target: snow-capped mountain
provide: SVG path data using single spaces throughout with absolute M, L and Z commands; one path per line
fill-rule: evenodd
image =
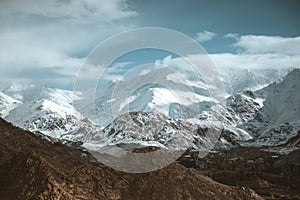
M 203 153 L 209 152 L 217 142 L 222 130 L 221 130 L 216 127 L 209 129 L 205 129 L 198 125 L 190 123 L 188 121 L 169 118 L 164 114 L 157 112 L 130 112 L 118 117 L 103 130 L 105 140 L 97 140 L 92 137 L 91 139 L 82 145 L 89 149 L 97 149 L 98 152 L 106 151 L 108 147 L 112 148 L 112 146 L 124 146 L 128 149 L 140 146 L 155 146 L 172 151 L 184 153 L 186 149 L 193 149 Z
M 24 84 L 13 82 L 9 87 L 2 89 L 3 92 L 11 97 L 12 97 L 20 101 L 25 102 L 32 100 L 34 100 L 38 95 L 45 87 L 31 84 Z
M 255 92 L 255 95 L 265 99 L 262 105 L 264 105 L 255 118 L 242 126 L 240 127 L 243 128 L 254 136 L 256 144 L 260 146 L 274 146 L 286 143 L 288 140 L 296 135 L 300 129 L 300 97 L 299 93 L 300 89 L 300 69 L 294 69 L 285 76 L 281 81 L 275 82 L 264 88 Z
M 91 89 L 84 91 L 81 92 L 81 98 L 74 99 L 73 105 L 78 111 L 86 116 L 91 120 L 101 125 L 101 126 L 105 126 L 110 123 L 113 119 L 111 114 L 111 110 L 109 109 L 113 100 L 112 98 L 111 100 L 111 93 L 113 92 L 116 82 L 117 81 L 110 81 L 106 83 L 105 83 L 103 87 L 101 87 L 97 90 Z
M 87 136 L 87 134 L 96 134 L 98 129 L 99 132 L 102 129 L 93 123 L 88 119 L 74 109 L 71 105 L 63 104 L 45 99 L 40 100 L 21 104 L 10 112 L 10 113 L 5 119 L 20 127 L 24 128 L 33 132 L 40 132 L 48 136 L 55 138 L 61 138 L 69 140 L 76 141 L 81 139 Z
M 97 91 L 95 103 L 96 108 L 95 109 L 89 101 L 93 98 L 82 99 L 75 102 L 75 107 L 81 112 L 95 121 L 99 121 L 104 127 L 111 122 L 117 117 L 130 111 L 141 111 L 146 112 L 157 111 L 169 117 L 180 119 L 197 118 L 197 116 L 201 111 L 209 109 L 211 106 L 220 102 L 216 97 L 212 97 L 209 90 L 211 86 L 207 85 L 204 80 L 191 74 L 188 76 L 167 68 L 159 68 L 129 79 L 116 82 L 111 82 Z M 97 116 L 90 116 L 94 111 L 96 109 Z M 224 98 L 228 94 L 224 93 L 220 95 Z M 88 101 L 91 105 L 87 105 Z
M 98 122 L 105 126 L 107 125 L 120 115 L 130 111 L 142 111 L 147 112 L 155 110 L 168 116 L 168 117 L 180 119 L 198 118 L 202 119 L 209 115 L 216 120 L 214 115 L 219 115 L 217 121 L 221 119 L 227 125 L 236 126 L 250 120 L 256 116 L 256 112 L 262 107 L 263 97 L 253 96 L 250 89 L 257 88 L 261 88 L 278 79 L 285 73 L 285 70 L 236 70 L 222 70 L 221 74 L 224 81 L 224 85 L 227 90 L 235 93 L 228 100 L 224 101 L 223 106 L 216 97 L 211 97 L 209 89 L 213 86 L 205 84 L 204 80 L 191 73 L 187 75 L 164 68 L 160 68 L 140 75 L 133 79 L 110 82 L 97 90 L 95 96 L 95 108 L 92 102 L 94 98 L 83 98 L 76 101 L 75 105 L 76 109 L 94 121 Z M 155 83 L 151 83 L 151 78 L 148 84 L 144 84 L 150 77 L 154 77 L 159 80 L 164 84 Z M 138 85 L 142 86 L 133 91 L 131 89 Z M 222 93 L 223 99 L 230 95 Z M 164 87 L 163 84 L 173 87 L 173 88 Z
M 260 97 L 255 96 L 253 92 L 249 91 L 244 91 L 246 92 L 236 94 L 231 96 L 226 99 L 225 103 L 219 104 L 214 105 L 206 111 L 201 112 L 198 119 L 189 119 L 188 121 L 198 124 L 203 127 L 209 127 L 212 125 L 219 125 L 219 128 L 223 129 L 222 133 L 220 136 L 220 140 L 214 149 L 226 149 L 241 146 L 240 142 L 241 143 L 253 139 L 253 136 L 248 133 L 247 131 L 243 130 L 240 126 L 255 118 L 262 107 L 264 99 Z
M 300 95 L 296 94 L 299 90 L 300 69 L 293 70 L 284 78 L 262 89 L 255 91 L 248 90 L 230 96 L 222 103 L 217 99 L 210 96 L 209 91 L 210 86 L 206 84 L 201 78 L 183 74 L 165 69 L 160 68 L 155 71 L 144 73 L 134 78 L 130 78 L 119 82 L 113 81 L 98 89 L 80 92 L 76 92 L 44 87 L 30 86 L 19 87 L 15 85 L 3 91 L 23 101 L 22 102 L 10 97 L 4 93 L 0 93 L 1 108 L 0 112 L 5 119 L 18 126 L 56 138 L 65 139 L 84 142 L 85 147 L 125 144 L 133 144 L 157 146 L 164 148 L 178 148 L 178 145 L 189 145 L 194 149 L 201 150 L 211 148 L 214 144 L 212 140 L 208 138 L 205 130 L 213 129 L 217 130 L 220 137 L 215 149 L 231 148 L 238 146 L 276 146 L 285 144 L 291 138 L 296 137 L 300 127 L 299 119 L 300 113 L 299 105 Z M 251 78 L 252 72 L 245 81 L 251 85 L 261 86 L 275 77 L 277 78 L 277 74 L 266 80 L 261 80 L 256 76 Z M 158 76 L 156 80 L 164 80 L 159 83 L 153 83 L 149 77 Z M 189 142 L 177 142 L 178 138 L 184 139 Z M 95 93 L 95 108 L 92 98 Z M 248 87 L 241 86 L 239 90 L 243 90 Z M 261 81 L 252 83 L 255 78 Z M 222 94 L 225 100 L 226 93 Z M 98 126 L 95 122 L 99 122 Z
M 17 100 L 14 100 L 6 95 L 6 99 L 14 103 L 8 104 L 9 112 L 8 114 L 7 109 L 2 112 L 6 113 L 5 118 L 8 121 L 18 126 L 33 132 L 40 132 L 45 135 L 55 138 L 76 141 L 86 138 L 92 135 L 98 134 L 102 130 L 100 126 L 97 125 L 77 111 L 72 107 L 73 98 L 79 99 L 81 94 L 82 93 L 57 89 L 44 87 L 32 86 L 20 89 L 21 88 L 15 86 L 6 91 L 24 101 L 22 103 Z M 2 106 L 6 104 L 2 104 Z
M 11 110 L 12 110 L 16 107 L 21 104 L 21 102 L 1 92 L 0 93 L 0 117 L 3 118 L 7 116 Z
M 246 92 L 236 94 L 231 96 L 226 99 L 225 103 L 221 104 L 217 104 L 212 106 L 206 111 L 202 111 L 199 118 L 202 123 L 208 123 L 212 121 L 221 121 L 224 125 L 234 127 L 245 123 L 255 118 L 259 110 L 263 107 L 263 101 L 265 100 L 260 97 L 255 96 L 252 91 L 244 91 Z
M 297 91 L 300 91 L 300 69 L 294 69 L 281 79 L 257 91 L 245 91 L 228 97 L 225 104 L 220 104 L 213 106 L 207 111 L 202 112 L 199 117 L 202 123 L 213 121 L 221 121 L 224 125 L 224 131 L 220 137 L 220 141 L 215 148 L 230 148 L 236 146 L 266 146 L 273 147 L 283 145 L 296 136 L 300 128 L 300 103 L 299 105 L 300 100 Z M 287 152 L 289 150 L 285 148 Z
M 81 92 L 75 92 L 67 90 L 65 90 L 43 86 L 28 84 L 29 85 L 23 84 L 14 83 L 9 87 L 4 89 L 3 92 L 9 96 L 14 98 L 25 103 L 41 99 L 47 99 L 52 101 L 65 103 L 70 104 L 72 104 L 73 100 L 74 99 L 78 99 L 82 98 L 82 96 Z
M 252 136 L 242 129 L 237 126 L 246 122 L 256 117 L 256 113 L 262 106 L 263 98 L 254 96 L 253 92 L 249 91 L 229 97 L 223 104 L 218 99 L 211 97 L 209 90 L 211 86 L 206 84 L 204 80 L 191 73 L 184 74 L 165 68 L 158 68 L 130 79 L 119 81 L 110 82 L 100 87 L 95 96 L 95 108 L 92 103 L 93 98 L 82 98 L 75 102 L 75 107 L 81 112 L 88 116 L 94 121 L 100 122 L 101 126 L 114 126 L 113 120 L 123 118 L 129 112 L 158 112 L 169 118 L 178 119 L 182 120 L 182 123 L 194 124 L 194 126 L 205 127 L 209 128 L 219 126 L 218 128 L 223 130 L 218 148 L 229 148 L 238 145 L 238 142 L 252 139 Z M 223 93 L 223 99 L 229 95 Z M 154 82 L 152 77 L 161 82 Z M 122 141 L 128 141 L 125 137 Z M 194 135 L 192 130 L 190 135 Z M 96 115 L 91 114 L 95 111 Z M 171 86 L 169 88 L 163 85 Z M 145 143 L 144 140 L 139 142 Z M 96 91 L 88 91 L 92 93 Z M 158 142 L 154 140 L 151 142 Z M 121 140 L 121 137 L 117 137 Z
M 287 71 L 286 69 L 250 69 L 228 68 L 224 69 L 220 69 L 220 74 L 222 75 L 225 88 L 225 89 L 229 94 L 234 95 L 248 90 L 252 90 L 252 91 L 256 90 L 261 89 L 274 82 L 278 80 L 285 75 L 286 75 Z

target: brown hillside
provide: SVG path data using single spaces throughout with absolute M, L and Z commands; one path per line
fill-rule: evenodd
M 82 151 L 59 143 L 52 143 L 37 136 L 31 133 L 15 127 L 0 118 L 0 199 L 103 199 L 182 199 L 261 199 L 258 195 L 248 188 L 236 188 L 217 183 L 193 170 L 184 167 L 176 163 L 158 171 L 142 174 L 131 174 L 116 171 L 101 164 L 95 162 L 93 158 Z

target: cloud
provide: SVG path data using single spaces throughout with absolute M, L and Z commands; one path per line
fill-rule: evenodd
M 62 20 L 70 21 L 76 23 L 85 23 L 106 22 L 110 22 L 114 20 L 122 19 L 128 17 L 134 16 L 138 14 L 130 9 L 128 3 L 124 0 L 100 0 L 102 1 L 94 0 L 53 0 L 49 1 L 27 0 L 6 0 L 1 3 L 1 15 L 20 15 L 23 17 L 38 16 L 51 19 Z
M 239 34 L 235 33 L 229 33 L 225 35 L 224 38 L 230 38 L 237 39 L 239 36 Z
M 300 68 L 300 37 L 291 37 L 269 36 L 242 35 L 234 34 L 228 34 L 223 38 L 232 38 L 235 40 L 231 41 L 231 46 L 236 53 L 219 53 L 209 54 L 209 56 L 213 61 L 218 69 L 231 68 L 254 69 L 281 69 Z M 168 56 L 159 63 L 170 65 L 174 65 L 175 64 L 183 67 L 187 66 L 183 61 L 183 59 L 177 58 L 172 58 Z M 198 60 L 199 63 L 203 55 L 191 55 L 188 59 L 194 60 Z
M 206 31 L 201 32 L 197 33 L 197 34 L 195 38 L 195 40 L 197 40 L 199 42 L 205 42 L 211 40 L 214 36 L 215 38 L 216 34 L 212 32 Z
M 213 54 L 209 54 L 210 59 L 213 61 L 217 69 L 228 69 L 232 68 L 249 69 L 282 69 L 299 68 L 300 59 L 300 55 L 289 55 L 279 54 L 275 53 L 275 54 L 270 53 L 266 54 L 258 54 L 240 53 L 234 54 L 236 53 L 217 53 Z M 201 56 L 197 55 L 192 55 L 191 58 L 194 59 L 201 59 Z
M 31 35 L 23 32 L 15 31 L 9 32 L 0 32 L 0 41 L 1 45 L 0 54 L 0 66 L 1 76 L 18 77 L 20 73 L 33 68 L 37 69 L 38 68 L 44 69 L 47 68 L 56 68 L 58 73 L 66 74 L 70 74 L 76 72 L 76 71 L 83 61 L 83 58 L 73 57 L 75 56 L 70 56 L 63 52 L 58 49 L 52 48 L 48 46 L 43 43 L 35 43 L 34 37 Z
M 38 67 L 42 68 L 53 67 L 63 67 L 70 68 L 68 67 L 78 66 L 82 63 L 83 59 L 69 56 L 54 49 L 43 47 L 36 45 L 31 45 L 29 41 L 24 41 L 21 43 L 15 43 L 5 42 L 0 39 L 2 47 L 0 50 L 0 68 L 17 68 L 19 69 L 29 67 Z
M 248 54 L 250 53 L 244 54 L 222 53 L 218 54 L 209 54 L 210 57 L 214 62 L 218 69 L 230 68 L 234 68 L 253 69 L 278 69 L 299 68 L 300 66 L 300 55 L 295 55 L 271 54 L 272 53 L 264 54 Z
M 92 0 L 56 0 L 50 1 L 28 0 L 21 1 L 13 0 L 0 1 L 0 21 L 1 25 L 0 34 L 0 84 L 3 85 L 5 81 L 18 81 L 36 82 L 41 80 L 38 74 L 41 73 L 43 78 L 53 82 L 66 83 L 70 86 L 85 58 L 94 47 L 105 39 L 116 33 L 136 27 L 127 19 L 137 14 L 129 5 L 127 1 L 123 0 L 104 0 L 100 1 Z
M 241 35 L 234 33 L 229 33 L 223 37 L 233 39 L 231 46 L 236 53 L 228 53 L 210 54 L 210 56 L 214 61 L 218 68 L 234 68 L 257 69 L 275 69 L 300 68 L 300 37 L 286 37 L 278 36 L 256 35 Z
M 300 68 L 300 55 L 293 55 L 271 54 L 245 54 L 223 53 L 217 53 L 215 54 L 208 54 L 209 58 L 213 61 L 217 69 L 229 69 L 233 68 L 248 69 L 281 69 Z M 191 67 L 184 59 L 180 58 L 171 58 L 169 56 L 158 62 L 161 64 L 174 67 L 181 67 L 186 69 Z M 203 55 L 189 55 L 188 59 L 196 63 L 203 63 L 205 59 L 202 58 Z M 205 70 L 205 68 L 202 69 Z
M 106 84 L 109 81 L 119 81 L 124 80 L 124 75 L 126 74 L 128 67 L 132 65 L 134 63 L 130 62 L 118 62 L 114 63 L 108 67 L 100 64 L 92 64 L 87 60 L 81 67 L 80 69 L 74 78 L 74 82 L 76 82 L 76 84 L 74 84 L 76 90 L 85 90 L 101 86 L 102 84 Z
M 99 80 L 109 80 L 122 80 L 124 75 L 127 71 L 128 66 L 130 66 L 134 63 L 130 62 L 118 62 L 108 67 L 106 67 L 102 65 L 95 65 L 87 63 L 84 63 L 80 69 L 79 73 L 77 74 L 77 78 L 81 80 L 92 80 L 90 81 Z
M 242 51 L 246 53 L 275 53 L 289 55 L 296 55 L 300 54 L 300 37 L 285 37 L 275 36 L 255 35 L 245 35 L 238 37 L 239 36 L 234 36 L 236 40 L 234 44 L 233 43 L 233 47 L 237 48 L 240 51 Z

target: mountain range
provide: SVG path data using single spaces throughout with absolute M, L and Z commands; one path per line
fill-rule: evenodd
M 209 96 L 209 86 L 202 80 L 193 76 L 184 76 L 179 73 L 158 68 L 161 79 L 165 79 L 165 83 L 176 85 L 176 92 L 174 96 L 171 89 L 158 84 L 147 84 L 135 90 L 133 94 L 129 94 L 130 88 L 146 79 L 144 74 L 134 79 L 124 80 L 119 83 L 115 81 L 108 83 L 97 91 L 95 102 L 96 107 L 91 103 L 91 99 L 86 98 L 87 94 L 93 91 L 72 91 L 29 85 L 19 86 L 15 84 L 8 88 L 3 89 L 0 93 L 0 99 L 1 103 L 0 114 L 4 119 L 19 127 L 57 139 L 83 142 L 84 147 L 93 149 L 98 146 L 135 143 L 142 145 L 152 145 L 167 148 L 169 143 L 179 137 L 186 138 L 192 148 L 199 151 L 205 149 L 226 149 L 241 146 L 251 146 L 264 147 L 278 151 L 278 145 L 286 145 L 280 151 L 287 152 L 299 147 L 286 144 L 297 135 L 299 128 L 299 118 L 300 114 L 299 101 L 300 69 L 291 70 L 285 77 L 283 72 L 268 70 L 261 72 L 245 70 L 238 76 L 223 72 L 222 78 L 227 89 L 233 85 L 241 86 L 239 89 L 230 89 L 231 92 L 236 91 L 240 92 L 230 95 L 228 91 L 223 94 L 225 101 L 221 102 L 216 98 Z M 150 129 L 147 135 L 142 135 L 137 126 Z M 214 136 L 220 136 L 218 142 L 214 142 L 212 135 L 207 134 L 209 130 L 213 130 Z M 192 88 L 195 93 L 191 94 L 187 88 Z M 115 89 L 120 93 L 114 98 Z M 247 83 L 244 88 L 239 82 Z M 266 86 L 273 79 L 278 80 Z M 90 115 L 96 109 L 97 115 Z M 127 121 L 131 121 L 130 126 L 125 125 Z M 257 90 L 248 90 L 251 88 L 261 88 Z M 185 143 L 182 148 L 187 148 Z M 133 121 L 137 118 L 141 121 Z M 119 113 L 115 117 L 114 113 Z M 176 94 L 180 95 L 179 99 Z
M 165 78 L 164 84 L 177 86 L 174 94 L 173 89 L 162 85 L 149 83 L 138 88 L 132 93 L 131 88 L 146 79 L 143 75 L 136 79 L 109 82 L 96 90 L 78 91 L 71 91 L 47 87 L 13 84 L 0 92 L 0 115 L 4 120 L 0 119 L 0 196 L 9 199 L 139 199 L 147 198 L 164 199 L 262 199 L 249 186 L 265 198 L 271 198 L 275 195 L 285 198 L 299 197 L 296 191 L 299 165 L 297 161 L 300 144 L 300 108 L 298 92 L 300 88 L 300 69 L 294 69 L 285 74 L 281 72 L 269 70 L 260 72 L 245 70 L 238 76 L 233 72 L 223 74 L 225 92 L 220 94 L 221 98 L 211 97 L 209 91 L 210 86 L 205 84 L 204 80 L 170 71 L 160 71 L 161 79 Z M 153 152 L 157 152 L 156 157 L 149 157 L 145 162 L 134 157 L 130 162 L 135 171 L 139 166 L 142 174 L 120 172 L 119 162 L 113 163 L 114 169 L 110 168 L 110 158 L 127 158 L 128 153 L 140 154 Z M 171 152 L 174 159 L 166 168 L 155 171 L 144 162 L 156 163 L 165 158 L 164 152 Z M 240 184 L 247 187 L 232 187 Z M 201 174 L 209 175 L 213 180 Z

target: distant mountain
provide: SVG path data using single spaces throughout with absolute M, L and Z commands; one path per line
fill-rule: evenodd
M 224 128 L 217 148 L 230 148 L 240 144 L 236 141 L 245 141 L 253 139 L 253 135 L 244 130 L 242 126 L 257 117 L 259 110 L 264 106 L 265 96 L 259 95 L 253 92 L 256 89 L 262 88 L 275 81 L 280 79 L 286 72 L 286 70 L 275 70 L 271 69 L 259 70 L 240 70 L 238 69 L 221 71 L 225 87 L 229 93 L 235 93 L 230 97 L 225 93 L 221 95 L 229 98 L 223 103 L 217 99 L 210 97 L 209 90 L 211 86 L 207 85 L 201 77 L 194 77 L 193 74 L 187 76 L 163 67 L 140 75 L 134 78 L 117 82 L 111 82 L 99 88 L 95 97 L 95 106 L 94 108 L 87 98 L 79 99 L 75 104 L 79 106 L 79 110 L 94 121 L 98 121 L 102 126 L 112 126 L 113 120 L 130 111 L 135 111 L 150 112 L 155 111 L 163 114 L 169 118 L 178 119 L 186 119 L 186 123 L 190 123 L 204 127 L 209 127 L 218 123 L 224 123 L 220 128 Z M 175 85 L 177 88 L 168 88 L 156 83 L 144 84 L 150 77 L 155 77 L 167 85 Z M 142 86 L 133 91 L 130 89 L 140 85 Z M 193 89 L 193 94 L 188 90 Z M 118 96 L 113 96 L 115 91 Z M 91 115 L 94 111 L 97 115 Z
M 280 79 L 284 76 L 286 75 L 287 71 L 286 69 L 278 70 L 280 69 L 246 69 L 234 68 L 230 68 L 228 69 L 220 69 L 220 74 L 222 75 L 225 88 L 228 93 L 232 95 L 243 92 L 248 90 L 252 90 L 252 91 L 260 89 Z
M 300 97 L 299 93 L 300 89 L 300 69 L 294 69 L 285 76 L 281 81 L 275 82 L 264 88 L 260 90 L 254 92 L 256 96 L 258 96 L 264 99 L 263 106 L 256 117 L 252 120 L 240 127 L 245 129 L 255 137 L 255 141 L 257 145 L 262 146 L 274 146 L 279 145 L 285 143 L 292 137 L 296 136 L 296 135 L 300 129 Z
M 105 126 L 104 132 L 112 132 L 111 135 L 104 134 L 108 143 L 135 143 L 156 145 L 165 147 L 166 143 L 178 134 L 183 134 L 190 137 L 189 141 L 192 143 L 195 150 L 211 149 L 214 143 L 207 138 L 198 135 L 197 129 L 204 128 L 218 129 L 218 134 L 222 133 L 221 142 L 218 148 L 231 147 L 235 145 L 237 141 L 253 139 L 247 132 L 235 126 L 242 121 L 249 120 L 254 117 L 253 108 L 256 110 L 260 108 L 259 99 L 253 99 L 245 95 L 236 96 L 231 98 L 232 109 L 224 105 L 220 104 L 219 100 L 210 96 L 209 86 L 200 77 L 196 77 L 192 74 L 188 76 L 182 74 L 165 68 L 159 68 L 131 79 L 113 82 L 103 85 L 96 95 L 95 104 L 94 108 L 90 98 L 85 97 L 75 102 L 75 107 L 87 116 Z M 131 118 L 139 116 L 144 120 L 152 122 L 156 121 L 168 131 L 155 130 L 156 135 L 149 131 L 147 136 L 143 136 L 143 134 L 139 129 L 131 130 L 121 124 L 130 121 L 132 126 L 137 128 Z M 250 102 L 245 107 L 244 112 L 237 113 L 233 110 L 234 104 L 238 104 L 238 101 Z M 152 77 L 155 77 L 164 84 L 152 83 Z M 176 121 L 173 119 L 177 119 L 176 124 L 177 128 L 171 125 Z M 223 100 L 228 95 L 223 92 Z M 145 124 L 141 124 L 141 127 L 146 128 Z M 138 116 L 131 116 L 134 112 Z M 133 92 L 130 88 L 136 88 Z M 94 112 L 99 115 L 91 115 Z M 132 114 L 127 115 L 128 111 Z M 118 94 L 115 97 L 114 92 Z M 206 113 L 209 116 L 205 117 Z M 224 126 L 220 123 L 225 123 Z
M 6 117 L 9 113 L 9 112 L 15 108 L 19 105 L 21 104 L 21 102 L 1 92 L 0 93 L 0 117 Z
M 167 116 L 173 118 L 184 118 L 182 119 L 195 118 L 201 110 L 206 110 L 220 101 L 215 97 L 211 97 L 209 87 L 201 77 L 197 77 L 192 74 L 188 76 L 167 68 L 159 68 L 144 74 L 144 73 L 133 78 L 131 78 L 117 82 L 111 82 L 103 86 L 96 91 L 95 98 L 95 102 L 97 116 L 92 116 L 90 115 L 95 109 L 92 105 L 87 105 L 87 102 L 91 104 L 91 100 L 84 98 L 75 102 L 75 107 L 82 113 L 87 116 L 91 116 L 92 120 L 100 122 L 104 127 L 114 120 L 114 118 L 131 111 L 138 111 L 147 112 L 156 111 L 162 113 Z M 226 96 L 226 93 L 220 95 Z
M 217 135 L 222 132 L 215 127 L 209 130 L 203 128 L 198 125 L 187 122 L 189 121 L 172 119 L 161 113 L 157 112 L 130 112 L 118 117 L 103 130 L 105 139 L 101 141 L 93 138 L 89 141 L 83 144 L 83 146 L 89 149 L 90 148 L 99 146 L 101 151 L 107 149 L 107 146 L 117 145 L 127 146 L 125 147 L 131 149 L 138 146 L 155 146 L 172 151 L 177 151 L 184 153 L 186 149 L 194 148 L 193 149 L 204 153 L 210 151 L 214 146 L 218 139 Z
M 173 71 L 160 68 L 153 72 L 143 73 L 137 77 L 118 82 L 114 81 L 107 83 L 95 91 L 91 90 L 80 92 L 76 92 L 44 87 L 30 86 L 19 87 L 15 85 L 3 91 L 21 100 L 16 100 L 3 93 L 0 93 L 0 101 L 4 102 L 0 105 L 0 112 L 5 119 L 20 127 L 36 132 L 40 132 L 50 137 L 84 142 L 86 144 L 100 145 L 133 143 L 141 145 L 153 145 L 163 148 L 167 147 L 168 142 L 180 135 L 190 139 L 192 148 L 199 150 L 209 148 L 214 144 L 197 133 L 198 130 L 207 128 L 218 129 L 221 134 L 215 149 L 226 149 L 241 146 L 269 146 L 274 147 L 283 144 L 296 135 L 299 129 L 299 97 L 298 93 L 300 76 L 299 69 L 292 70 L 289 74 L 268 86 L 256 91 L 247 90 L 230 96 L 223 102 L 209 96 L 209 87 L 201 78 L 192 76 L 186 76 Z M 276 77 L 279 73 L 266 70 L 260 77 L 255 73 L 247 73 L 247 80 L 259 80 L 265 83 Z M 166 87 L 161 84 L 149 83 L 136 88 L 133 92 L 131 88 L 145 82 L 146 78 L 155 76 L 166 85 L 176 86 L 175 91 L 171 88 Z M 134 118 L 154 124 L 155 133 L 149 132 L 145 135 L 139 128 L 148 128 L 144 122 L 138 127 L 139 122 L 133 120 Z M 276 73 L 267 80 L 264 80 L 264 75 Z M 194 93 L 190 93 L 189 89 L 193 89 Z M 114 91 L 119 94 L 114 96 Z M 227 94 L 222 94 L 225 99 Z M 132 131 L 132 127 L 138 129 Z M 95 105 L 93 98 L 95 94 Z M 126 125 L 131 122 L 130 126 Z
M 300 91 L 300 69 L 295 69 L 290 71 L 287 75 L 283 77 L 279 80 L 257 91 L 245 91 L 231 96 L 227 98 L 225 103 L 214 106 L 212 106 L 210 110 L 202 113 L 199 118 L 203 122 L 219 121 L 224 123 L 224 131 L 220 138 L 220 142 L 217 144 L 216 149 L 229 148 L 241 146 L 246 146 L 271 147 L 278 152 L 281 149 L 276 147 L 287 143 L 289 139 L 295 137 L 300 129 L 300 98 L 297 91 Z M 285 148 L 282 148 L 281 151 L 289 152 L 295 148 L 290 145 L 285 145 Z
M 40 132 L 50 137 L 70 140 L 75 141 L 82 140 L 87 137 L 101 133 L 102 128 L 74 109 L 72 105 L 73 99 L 80 98 L 80 93 L 58 89 L 34 86 L 26 87 L 21 89 L 14 86 L 15 91 L 11 88 L 8 90 L 10 94 L 23 100 L 23 103 L 4 94 L 0 96 L 0 101 L 9 102 L 11 103 L 2 104 L 0 108 L 0 112 L 5 114 L 5 119 L 19 127 L 35 132 Z M 5 104 L 7 108 L 4 108 Z
M 45 99 L 40 100 L 26 103 L 24 103 L 13 109 L 5 119 L 11 122 L 17 126 L 24 128 L 33 132 L 40 132 L 48 136 L 55 138 L 60 138 L 75 141 L 81 140 L 86 137 L 90 134 L 97 134 L 97 132 L 101 132 L 101 128 L 82 115 L 78 112 L 71 106 L 67 104 L 63 104 Z
M 25 103 L 30 102 L 37 100 L 43 99 L 47 99 L 52 101 L 65 103 L 72 104 L 74 98 L 74 100 L 76 100 L 82 98 L 82 96 L 81 92 L 76 92 L 54 88 L 43 86 L 29 84 L 29 85 L 23 84 L 25 85 L 14 83 L 11 86 L 6 88 L 2 90 L 2 92 L 9 96 L 14 98 Z

